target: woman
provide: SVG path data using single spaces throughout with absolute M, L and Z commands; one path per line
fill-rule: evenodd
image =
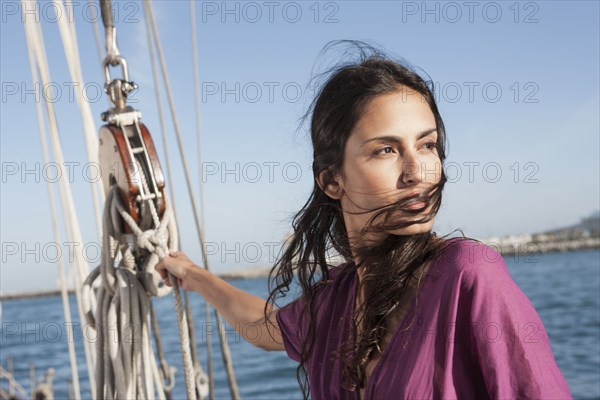
M 311 136 L 314 152 L 313 171 L 316 184 L 310 197 L 293 221 L 294 232 L 269 277 L 270 294 L 267 301 L 243 292 L 194 264 L 181 252 L 165 257 L 156 267 L 165 280 L 168 271 L 178 278 L 183 289 L 196 291 L 212 304 L 239 333 L 258 347 L 268 350 L 285 350 L 291 358 L 299 362 L 297 377 L 306 399 L 310 393 L 313 399 L 402 399 L 455 398 L 462 399 L 507 398 L 564 399 L 572 396 L 554 359 L 545 329 L 533 306 L 510 277 L 502 257 L 487 245 L 465 238 L 443 239 L 430 231 L 439 208 L 444 185 L 445 129 L 430 86 L 413 70 L 358 41 L 360 60 L 335 67 L 327 77 L 305 117 L 311 116 Z M 280 309 L 275 301 L 288 293 L 295 276 L 303 295 Z M 329 264 L 331 253 L 341 255 L 347 262 L 336 267 Z

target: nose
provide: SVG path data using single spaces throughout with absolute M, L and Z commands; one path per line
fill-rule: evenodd
M 421 169 L 419 158 L 416 152 L 406 151 L 401 161 L 401 174 L 399 179 L 402 185 L 407 186 L 412 186 L 421 182 L 422 182 L 422 178 Z

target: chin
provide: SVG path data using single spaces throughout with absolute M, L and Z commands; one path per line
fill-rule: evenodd
M 396 235 L 413 235 L 418 234 L 425 233 L 431 230 L 433 226 L 433 220 L 425 223 L 418 224 L 414 224 L 410 226 L 403 228 L 395 230 L 390 230 L 389 233 Z

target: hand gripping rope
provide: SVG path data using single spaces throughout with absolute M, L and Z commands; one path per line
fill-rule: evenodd
M 84 309 L 88 323 L 96 329 L 98 336 L 96 343 L 97 358 L 95 372 L 97 398 L 155 399 L 155 391 L 160 399 L 170 398 L 174 382 L 174 368 L 169 367 L 163 354 L 159 331 L 151 301 L 151 296 L 165 296 L 171 289 L 163 283 L 154 268 L 161 258 L 178 249 L 177 227 L 173 212 L 166 196 L 164 178 L 149 130 L 140 122 L 141 113 L 126 105 L 127 95 L 137 87 L 129 78 L 126 61 L 119 53 L 116 43 L 116 31 L 112 22 L 110 0 L 101 0 L 103 20 L 105 24 L 107 56 L 104 60 L 105 89 L 114 107 L 101 116 L 107 124 L 100 128 L 99 157 L 103 175 L 103 185 L 107 194 L 103 215 L 102 256 L 101 265 L 92 271 L 84 283 Z M 208 391 L 208 379 L 197 360 L 193 360 L 190 339 L 190 316 L 186 317 L 177 279 L 170 275 L 177 315 L 187 399 L 204 398 Z M 89 300 L 95 282 L 100 277 L 100 283 L 97 292 L 97 308 L 93 311 Z M 154 331 L 160 365 L 159 370 L 150 341 L 150 329 Z M 121 66 L 122 78 L 111 79 L 109 66 Z

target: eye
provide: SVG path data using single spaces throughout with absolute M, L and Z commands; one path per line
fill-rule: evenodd
M 436 149 L 437 144 L 435 143 L 437 142 L 427 142 L 422 145 L 424 146 L 428 146 L 427 148 L 432 150 L 435 149 Z
M 393 152 L 394 150 L 395 149 L 391 146 L 386 146 L 375 151 L 374 154 L 376 155 L 385 154 L 389 154 Z

